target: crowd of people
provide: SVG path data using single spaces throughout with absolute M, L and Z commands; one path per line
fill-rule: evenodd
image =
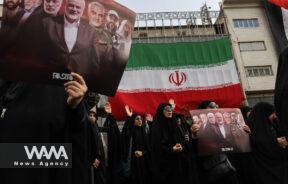
M 249 135 L 252 151 L 247 153 L 215 153 L 211 155 L 202 156 L 198 154 L 198 149 L 199 144 L 207 144 L 198 140 L 198 131 L 204 126 L 195 119 L 185 117 L 173 111 L 175 105 L 167 102 L 159 105 L 152 119 L 151 115 L 146 116 L 133 112 L 131 108 L 126 106 L 127 119 L 124 124 L 122 131 L 120 131 L 115 120 L 113 120 L 111 105 L 108 102 L 105 106 L 104 111 L 107 116 L 106 121 L 103 126 L 97 124 L 97 116 L 99 115 L 95 108 L 89 111 L 90 119 L 96 133 L 96 141 L 101 148 L 98 152 L 98 156 L 93 162 L 92 167 L 94 167 L 94 183 L 141 184 L 158 183 L 173 184 L 177 183 L 190 184 L 198 183 L 211 184 L 225 183 L 230 184 L 246 183 L 265 184 L 283 184 L 288 182 L 288 168 L 287 159 L 288 155 L 287 148 L 288 143 L 278 123 L 274 108 L 271 104 L 263 102 L 259 103 L 252 108 L 246 107 L 241 108 L 246 124 L 240 128 Z M 212 109 L 219 107 L 214 101 L 206 100 L 198 105 L 198 109 Z M 103 139 L 103 132 L 107 134 L 108 140 Z M 231 123 L 228 128 L 233 129 L 235 124 Z M 104 112 L 100 110 L 100 116 Z M 208 122 L 207 127 L 212 125 Z M 188 122 L 192 120 L 192 125 Z M 108 151 L 102 151 L 108 148 Z M 105 149 L 103 145 L 107 145 Z
M 248 153 L 236 153 L 230 154 L 220 153 L 204 156 L 198 155 L 198 148 L 202 143 L 198 138 L 202 127 L 213 129 L 211 124 L 204 125 L 204 120 L 200 121 L 201 117 L 193 118 L 191 125 L 185 116 L 174 112 L 174 104 L 168 103 L 161 103 L 155 111 L 155 116 L 138 114 L 129 107 L 116 107 L 126 109 L 127 118 L 121 131 L 113 116 L 111 104 L 107 103 L 103 109 L 96 108 L 94 100 L 82 102 L 87 91 L 86 83 L 89 79 L 72 72 L 73 79 L 62 86 L 56 86 L 19 82 L 13 82 L 0 80 L 0 143 L 7 143 L 21 142 L 26 143 L 73 143 L 73 169 L 0 169 L 0 183 L 9 184 L 23 183 L 60 184 L 91 184 L 148 184 L 152 183 L 165 184 L 236 184 L 240 183 L 267 184 L 288 184 L 287 140 L 283 128 L 279 123 L 273 105 L 263 102 L 259 103 L 252 108 L 241 108 L 246 124 L 240 127 L 249 135 L 252 152 Z M 58 14 L 62 5 L 62 0 L 24 0 L 23 5 L 21 0 L 5 0 L 4 7 L 3 23 L 1 29 L 1 46 L 0 51 L 1 57 L 13 50 L 15 45 L 19 46 L 16 51 L 32 55 L 45 53 L 50 62 L 61 64 L 58 57 L 71 56 L 66 67 L 73 68 L 81 74 L 86 74 L 79 67 L 75 67 L 79 61 L 84 68 L 86 62 L 81 58 L 87 58 L 87 63 L 105 61 L 101 68 L 101 73 L 107 73 L 106 61 L 116 54 L 118 58 L 127 59 L 130 47 L 132 26 L 130 20 L 121 20 L 116 10 L 107 10 L 99 2 L 92 2 L 88 4 L 88 20 L 81 20 L 85 7 L 85 0 L 66 0 L 64 15 Z M 198 109 L 219 108 L 215 102 L 207 100 L 198 105 Z M 50 44 L 44 44 L 38 40 L 43 27 Z M 97 120 L 98 116 L 106 116 L 104 125 L 98 125 Z M 77 40 L 77 33 L 85 35 L 81 41 Z M 235 123 L 226 124 L 226 129 L 232 129 Z M 91 49 L 94 42 L 97 36 L 95 50 Z M 19 75 L 16 70 L 12 75 Z M 50 48 L 43 49 L 43 45 Z M 222 115 L 215 115 L 221 119 Z M 120 52 L 114 52 L 117 48 Z M 91 55 L 93 59 L 86 57 Z M 106 81 L 106 85 L 112 85 Z M 39 53 L 34 50 L 40 49 Z
M 103 108 L 96 108 L 95 100 L 84 98 L 87 88 L 85 81 L 79 74 L 72 73 L 74 80 L 66 83 L 64 87 L 39 84 L 32 84 L 21 82 L 0 81 L 0 105 L 1 109 L 0 128 L 0 143 L 7 143 L 21 142 L 26 143 L 73 143 L 72 169 L 0 169 L 1 183 L 8 184 L 25 183 L 39 183 L 44 184 L 48 183 L 61 184 L 81 183 L 114 184 L 147 184 L 151 183 L 168 184 L 182 183 L 227 184 L 249 183 L 262 184 L 287 184 L 287 155 L 287 142 L 285 132 L 279 123 L 273 105 L 263 102 L 257 104 L 252 109 L 246 108 L 241 109 L 247 125 L 241 128 L 249 135 L 252 151 L 248 153 L 218 153 L 202 156 L 198 154 L 197 146 L 202 143 L 198 139 L 202 123 L 196 123 L 188 124 L 189 120 L 183 115 L 174 112 L 175 104 L 160 103 L 153 116 L 144 116 L 135 112 L 128 106 L 124 107 L 128 116 L 121 131 L 117 122 L 113 117 L 112 108 L 108 102 Z M 217 108 L 217 103 L 208 100 L 198 104 L 198 109 Z M 105 117 L 105 121 L 102 125 L 97 123 L 97 117 Z M 229 128 L 234 128 L 232 122 Z

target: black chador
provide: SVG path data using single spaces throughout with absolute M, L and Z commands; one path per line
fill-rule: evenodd
M 182 168 L 179 163 L 179 153 L 173 151 L 173 147 L 177 144 L 176 135 L 176 130 L 177 130 L 175 118 L 171 117 L 166 117 L 163 112 L 167 110 L 171 113 L 172 109 L 171 105 L 163 103 L 158 106 L 152 127 L 151 132 L 151 147 L 152 151 L 153 171 L 153 175 L 154 183 L 157 182 L 161 184 L 179 183 L 179 178 L 182 174 L 181 172 Z
M 148 137 L 145 131 L 145 127 L 144 127 L 142 118 L 139 114 L 134 114 L 127 119 L 124 125 L 121 137 L 122 152 L 121 156 L 122 164 L 122 183 L 141 184 L 146 184 L 151 183 L 150 163 L 151 159 L 150 158 L 150 149 L 148 143 Z
M 275 112 L 275 110 L 273 106 L 267 103 L 261 102 L 263 103 L 259 103 L 253 108 L 248 121 L 251 131 L 250 139 L 252 151 L 251 155 L 252 157 L 253 171 L 254 181 L 250 183 L 265 184 L 269 184 L 273 183 L 282 184 L 287 184 L 287 163 L 286 159 L 285 150 L 281 147 L 277 141 L 277 137 L 282 137 L 282 132 L 279 128 L 276 121 L 271 122 L 271 120 L 269 120 L 269 116 Z

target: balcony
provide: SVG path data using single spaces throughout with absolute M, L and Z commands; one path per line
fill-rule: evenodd
M 225 26 L 225 21 L 219 21 L 219 11 L 213 11 L 201 10 L 203 11 L 183 12 L 163 12 L 141 13 L 137 14 L 135 26 L 133 35 L 133 39 L 134 43 L 162 43 L 185 42 L 191 42 L 206 41 L 216 39 L 220 37 L 227 36 L 227 32 Z M 222 22 L 221 24 L 218 22 Z

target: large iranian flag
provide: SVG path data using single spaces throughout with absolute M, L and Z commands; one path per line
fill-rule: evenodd
M 224 38 L 214 41 L 185 43 L 163 44 L 133 44 L 131 51 L 129 61 L 121 81 L 115 97 L 109 99 L 113 109 L 113 113 L 117 119 L 121 119 L 125 118 L 125 113 L 124 108 L 125 104 L 129 105 L 134 111 L 142 114 L 149 113 L 153 114 L 160 102 L 167 102 L 171 98 L 175 100 L 176 106 L 176 111 L 184 113 L 196 107 L 201 101 L 209 99 L 213 100 L 222 107 L 239 107 L 244 98 L 237 73 L 230 46 L 230 42 L 228 38 Z

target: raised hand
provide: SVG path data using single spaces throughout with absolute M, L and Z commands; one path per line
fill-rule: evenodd
M 94 167 L 97 168 L 99 167 L 100 161 L 97 159 L 96 158 L 93 164 Z
M 67 103 L 73 109 L 77 107 L 83 99 L 88 89 L 88 88 L 83 78 L 83 77 L 76 73 L 72 72 L 71 75 L 73 77 L 73 81 L 66 82 L 64 85 L 65 89 L 68 94 Z
M 147 114 L 146 115 L 145 120 L 148 121 L 152 122 L 153 120 L 153 116 L 149 113 Z
M 111 114 L 112 112 L 112 108 L 110 103 L 108 102 L 104 105 L 104 109 L 107 114 Z
M 172 99 L 169 99 L 169 103 L 172 107 L 174 110 L 176 106 L 174 99 L 170 98 Z
M 279 146 L 283 148 L 284 150 L 288 145 L 287 141 L 285 137 L 280 137 L 278 138 L 277 139 L 277 140 L 279 144 Z
M 133 113 L 133 110 L 127 105 L 125 105 L 125 110 L 128 117 L 131 117 Z
M 194 123 L 193 125 L 192 123 L 191 130 L 192 133 L 195 137 L 200 129 L 200 124 L 198 124 Z

